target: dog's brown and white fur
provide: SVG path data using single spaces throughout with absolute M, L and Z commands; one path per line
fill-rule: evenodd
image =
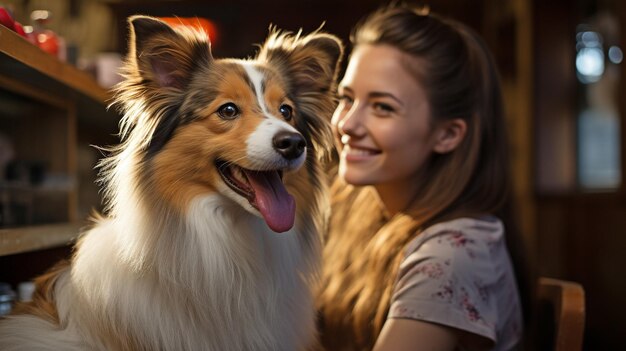
M 328 123 L 335 103 L 333 92 L 342 46 L 335 36 L 318 32 L 306 36 L 272 32 L 254 60 L 213 59 L 207 37 L 190 29 L 172 28 L 154 18 L 137 16 L 130 19 L 130 48 L 125 70 L 125 80 L 117 88 L 116 102 L 123 114 L 120 134 L 123 140 L 102 163 L 102 178 L 108 213 L 80 236 L 72 261 L 60 265 L 39 279 L 34 301 L 0 323 L 0 350 L 304 350 L 315 344 L 315 314 L 312 302 L 312 285 L 317 269 L 321 232 L 324 228 L 328 209 L 320 157 L 331 148 L 331 135 Z

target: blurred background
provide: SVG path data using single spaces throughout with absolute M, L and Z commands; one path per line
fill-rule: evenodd
M 502 78 L 513 157 L 513 166 L 520 219 L 528 252 L 540 275 L 577 281 L 583 284 L 587 295 L 587 316 L 585 350 L 623 350 L 621 335 L 626 326 L 626 276 L 622 268 L 626 263 L 626 189 L 624 185 L 625 143 L 621 135 L 626 108 L 625 74 L 623 60 L 626 32 L 626 3 L 622 0 L 432 0 L 419 2 L 430 7 L 431 11 L 452 17 L 471 26 L 485 38 L 496 59 Z M 134 14 L 204 18 L 209 22 L 213 53 L 217 57 L 251 57 L 267 34 L 270 23 L 287 30 L 310 32 L 320 27 L 341 37 L 347 45 L 350 30 L 358 20 L 385 2 L 369 0 L 278 0 L 264 1 L 242 0 L 173 1 L 37 0 L 0 0 L 28 33 L 42 33 L 48 29 L 56 39 L 48 49 L 61 60 L 91 74 L 104 89 L 118 81 L 115 70 L 126 51 L 127 17 Z M 93 167 L 100 156 L 89 144 L 101 145 L 113 142 L 117 120 L 113 116 L 98 125 L 78 119 L 78 148 L 76 166 L 81 189 L 78 194 L 78 219 L 99 205 L 99 195 L 93 183 Z

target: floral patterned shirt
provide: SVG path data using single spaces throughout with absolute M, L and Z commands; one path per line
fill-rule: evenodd
M 505 243 L 503 223 L 498 219 L 490 216 L 478 219 L 470 218 L 461 218 L 436 224 L 423 231 L 408 245 L 405 258 L 401 264 L 392 299 L 388 318 L 405 318 L 436 323 L 452 327 L 485 337 L 493 342 L 492 350 L 513 350 L 520 343 L 522 336 L 522 316 L 519 294 L 510 258 Z

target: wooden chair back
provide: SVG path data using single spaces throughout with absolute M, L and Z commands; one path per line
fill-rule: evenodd
M 538 304 L 539 324 L 538 333 L 540 346 L 540 350 L 563 351 L 578 351 L 582 350 L 585 321 L 585 295 L 584 290 L 581 284 L 574 282 L 544 277 L 540 277 L 538 287 Z

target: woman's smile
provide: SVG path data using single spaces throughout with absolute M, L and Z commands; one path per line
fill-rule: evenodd
M 377 150 L 371 148 L 363 147 L 356 145 L 346 144 L 348 145 L 344 145 L 342 152 L 342 157 L 348 162 L 358 162 L 371 161 L 377 156 L 381 154 L 381 151 Z

